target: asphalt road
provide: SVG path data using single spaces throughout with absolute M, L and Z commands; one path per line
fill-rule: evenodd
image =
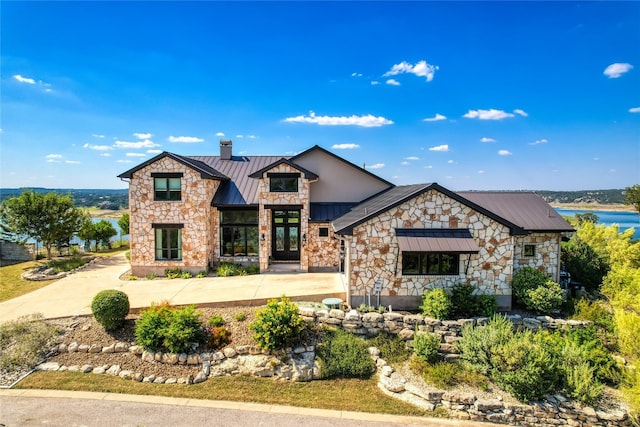
M 354 427 L 365 426 L 378 427 L 399 425 L 422 427 L 487 426 L 488 424 L 459 421 L 360 413 L 244 403 L 210 401 L 110 394 L 76 392 L 76 397 L 55 397 L 74 394 L 69 392 L 42 391 L 42 395 L 51 397 L 34 397 L 9 393 L 0 393 L 0 425 L 8 427 L 51 426 L 77 427 L 82 426 L 118 427 L 175 426 L 242 426 L 330 427 Z

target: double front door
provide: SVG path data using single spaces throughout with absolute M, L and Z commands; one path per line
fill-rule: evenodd
M 272 212 L 272 255 L 274 260 L 279 261 L 294 261 L 300 259 L 300 210 L 274 209 Z

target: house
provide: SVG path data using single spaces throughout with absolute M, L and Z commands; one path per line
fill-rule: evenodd
M 131 265 L 132 275 L 163 274 L 166 267 L 197 273 L 226 261 L 258 264 L 261 272 L 267 272 L 282 264 L 292 265 L 299 271 L 340 272 L 347 284 L 348 301 L 353 307 L 370 300 L 399 309 L 417 308 L 424 289 L 451 286 L 462 281 L 475 286 L 478 293 L 495 295 L 501 308 L 511 307 L 511 281 L 513 273 L 525 265 L 540 269 L 558 282 L 560 269 L 560 244 L 562 233 L 572 231 L 572 227 L 541 198 L 532 192 L 453 192 L 436 183 L 397 186 L 318 146 L 291 157 L 271 156 L 233 156 L 231 140 L 221 140 L 219 156 L 185 156 L 164 152 L 118 176 L 129 182 Z

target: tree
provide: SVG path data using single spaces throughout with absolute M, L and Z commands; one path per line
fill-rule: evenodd
M 70 195 L 62 195 L 52 192 L 45 194 L 27 190 L 19 196 L 6 199 L 0 206 L 0 219 L 6 226 L 17 234 L 27 236 L 42 242 L 47 251 L 47 258 L 52 259 L 52 248 L 56 241 L 72 238 L 75 233 L 80 229 L 84 212 L 80 209 L 75 207 L 74 202 Z
M 90 243 L 92 240 L 96 240 L 95 235 L 95 230 L 94 223 L 89 215 L 90 214 L 85 213 L 81 221 L 81 226 L 77 234 L 78 238 L 85 241 L 85 251 L 90 251 Z M 97 247 L 97 241 L 96 244 Z
M 630 205 L 634 207 L 636 211 L 640 214 L 640 183 L 632 186 L 625 188 L 625 195 L 624 204 Z
M 130 232 L 130 217 L 128 213 L 125 213 L 119 218 L 118 223 L 120 229 L 121 235 L 128 235 Z
M 94 224 L 94 228 L 95 232 L 94 237 L 96 241 L 96 250 L 99 241 L 102 245 L 111 248 L 110 240 L 113 236 L 117 235 L 117 231 L 109 221 L 103 219 L 98 222 Z

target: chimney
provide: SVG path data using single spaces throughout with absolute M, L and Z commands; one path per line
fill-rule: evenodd
M 232 140 L 228 140 L 222 139 L 220 141 L 220 160 L 231 160 L 232 158 Z

